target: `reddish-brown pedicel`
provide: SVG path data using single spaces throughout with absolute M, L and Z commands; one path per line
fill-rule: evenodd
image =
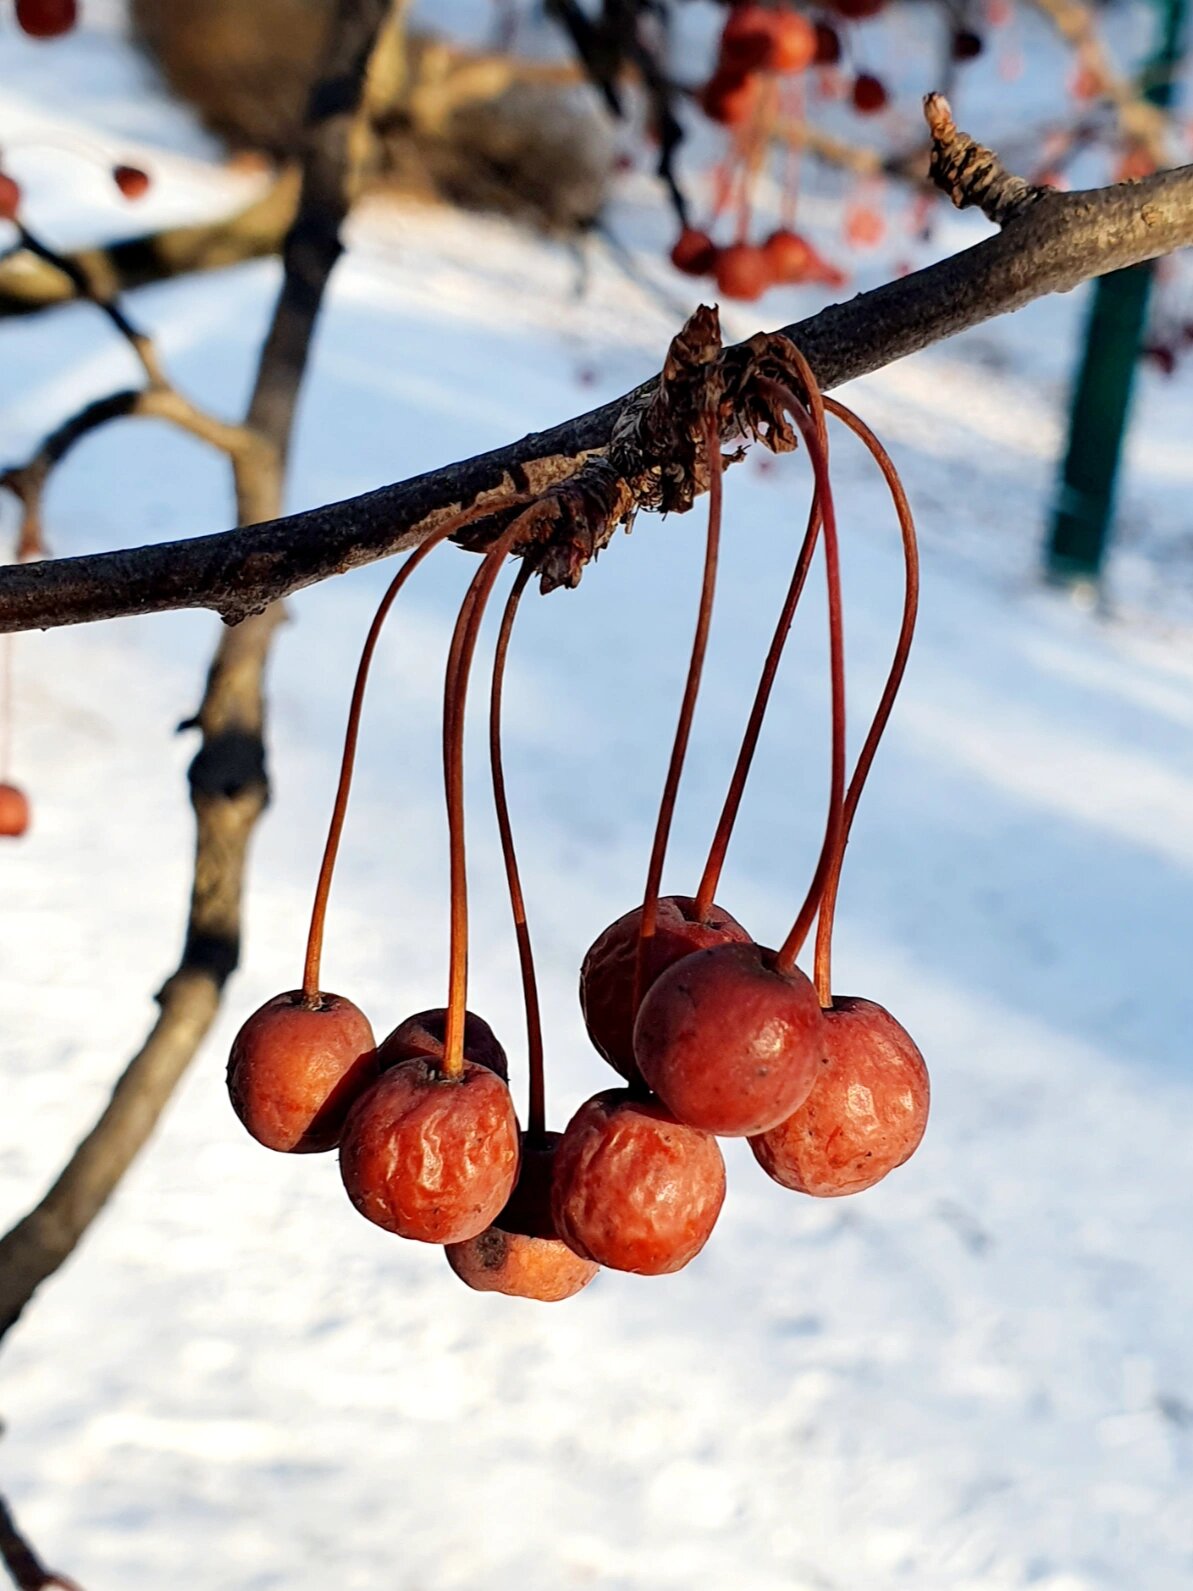
M 801 1105 L 815 1082 L 824 1052 L 823 1020 L 813 986 L 797 968 L 787 975 L 774 969 L 772 952 L 755 945 L 734 945 L 699 951 L 677 962 L 656 981 L 642 1003 L 635 1026 L 634 1053 L 641 1075 L 680 1121 L 721 1136 L 745 1136 L 776 1126 Z
M 0 837 L 20 837 L 28 830 L 30 819 L 30 804 L 24 792 L 18 787 L 9 783 L 0 783 Z
M 920 1051 L 902 1026 L 880 1005 L 861 999 L 838 996 L 824 1014 L 826 1063 L 805 1103 L 788 1120 L 749 1141 L 760 1166 L 784 1187 L 823 1198 L 859 1192 L 874 1185 L 911 1156 L 923 1137 L 929 1112 L 930 1088 L 927 1070 Z
M 573 1117 L 556 1152 L 552 1207 L 557 1233 L 578 1254 L 608 1268 L 649 1275 L 674 1273 L 690 1262 L 706 1243 L 719 1214 L 725 1195 L 725 1165 L 713 1137 L 680 1123 L 659 1101 L 637 1099 L 628 1090 L 610 1090 L 587 1101 Z
M 599 1266 L 575 1253 L 557 1237 L 550 1206 L 555 1150 L 562 1135 L 549 1132 L 538 1145 L 523 1139 L 521 1167 L 517 1184 L 509 1202 L 494 1224 L 476 1237 L 446 1248 L 447 1259 L 456 1275 L 471 1288 L 547 1302 L 560 1302 L 575 1295 L 597 1275 Z
M 233 1108 L 251 1135 L 266 1147 L 281 1152 L 320 1152 L 336 1147 L 349 1108 L 375 1076 L 373 1031 L 365 1015 L 351 1002 L 335 994 L 321 994 L 318 1006 L 307 1005 L 300 990 L 276 996 L 246 1020 L 232 1045 L 226 1081 Z
M 447 1013 L 445 1008 L 434 1008 L 406 1018 L 377 1047 L 378 1070 L 383 1071 L 400 1061 L 421 1056 L 442 1063 Z M 508 1062 L 506 1053 L 487 1022 L 472 1011 L 466 1011 L 463 1044 L 464 1058 L 491 1070 L 508 1082 Z
M 636 1013 L 633 1006 L 635 967 L 642 908 L 638 907 L 616 920 L 594 942 L 583 960 L 580 977 L 580 1004 L 589 1035 L 601 1056 L 627 1080 L 636 1081 L 638 1074 L 633 1058 L 633 1030 Z M 659 898 L 655 931 L 647 947 L 641 991 L 643 995 L 669 966 L 696 950 L 727 943 L 750 944 L 750 936 L 732 916 L 714 903 L 704 924 L 694 917 L 695 900 L 677 896 Z
M 340 1168 L 346 1190 L 359 1213 L 385 1229 L 407 1238 L 442 1244 L 464 1242 L 490 1226 L 506 1205 L 515 1183 L 519 1161 L 519 1134 L 513 1103 L 506 1083 L 488 1068 L 466 1061 L 460 1079 L 446 1079 L 424 1059 L 416 1058 L 395 1064 L 355 1103 L 341 1136 Z

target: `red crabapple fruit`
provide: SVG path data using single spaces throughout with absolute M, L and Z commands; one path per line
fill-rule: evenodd
M 902 1026 L 881 1006 L 863 999 L 836 996 L 824 1016 L 826 1063 L 806 1100 L 786 1121 L 749 1141 L 756 1158 L 765 1171 L 784 1187 L 819 1197 L 832 1197 L 859 1192 L 876 1184 L 910 1157 L 923 1137 L 929 1112 L 930 1084 L 922 1054 Z
M 552 1210 L 558 1235 L 577 1254 L 607 1268 L 648 1275 L 667 1274 L 683 1268 L 704 1247 L 719 1214 L 725 1195 L 725 1167 L 719 1148 L 711 1135 L 680 1123 L 658 1100 L 636 1098 L 630 1091 L 617 1089 L 599 1094 L 582 1105 L 570 1122 L 556 1150 Z
M 519 1179 L 507 1205 L 491 1226 L 475 1237 L 446 1247 L 446 1256 L 453 1271 L 470 1289 L 557 1303 L 575 1295 L 593 1279 L 600 1268 L 591 1260 L 574 1253 L 556 1234 L 550 1205 L 555 1151 L 562 1135 L 550 1132 L 536 1145 L 523 1138 Z
M 419 1241 L 443 1244 L 462 1242 L 486 1230 L 503 1210 L 515 1185 L 519 1161 L 519 1133 L 508 1085 L 489 1068 L 466 1061 L 460 1078 L 446 1078 L 423 1057 L 414 1057 L 392 1066 L 356 1101 L 342 1130 L 339 1167 L 350 1199 L 361 1214 L 386 1230 Z
M 636 1011 L 632 1004 L 641 913 L 641 905 L 613 922 L 594 942 L 583 959 L 580 977 L 580 1004 L 590 1039 L 603 1058 L 628 1081 L 638 1077 L 633 1057 L 633 1030 Z M 654 935 L 647 944 L 641 991 L 642 996 L 670 965 L 697 950 L 724 943 L 750 944 L 750 936 L 732 916 L 714 903 L 704 923 L 695 918 L 695 901 L 690 897 L 668 896 L 659 898 Z
M 643 1079 L 680 1121 L 722 1136 L 746 1136 L 762 1132 L 786 1119 L 803 1103 L 818 1075 L 824 1052 L 823 1018 L 813 985 L 796 967 L 789 974 L 776 969 L 773 952 L 756 945 L 733 944 L 696 952 L 675 963 L 654 984 L 642 1002 L 635 1025 L 634 1054 Z
M 335 1147 L 350 1106 L 375 1077 L 374 1037 L 368 1020 L 354 1004 L 338 995 L 322 994 L 317 1005 L 308 1004 L 299 990 L 275 996 L 247 1019 L 233 1042 L 227 1070 L 227 1086 L 234 1110 L 250 1134 L 266 1147 L 279 1152 L 321 1152 Z
M 376 1048 L 377 1069 L 382 1072 L 400 1061 L 422 1056 L 442 1064 L 447 1016 L 446 1008 L 434 1008 L 406 1018 Z M 471 1011 L 465 1011 L 463 1050 L 465 1059 L 492 1071 L 504 1081 L 508 1081 L 508 1061 L 504 1049 L 485 1020 Z

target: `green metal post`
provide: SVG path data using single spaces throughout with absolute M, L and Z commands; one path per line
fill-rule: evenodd
M 1046 553 L 1046 568 L 1050 578 L 1066 583 L 1083 583 L 1098 579 L 1112 521 L 1116 481 L 1152 283 L 1153 265 L 1146 264 L 1100 277 L 1093 287 L 1084 348 L 1071 407 L 1069 436 Z M 1172 104 L 1174 74 L 1182 55 L 1187 0 L 1160 0 L 1162 11 L 1159 45 L 1145 72 L 1145 98 L 1162 109 Z

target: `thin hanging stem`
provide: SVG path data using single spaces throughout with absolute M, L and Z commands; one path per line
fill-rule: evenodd
M 905 672 L 915 628 L 919 591 L 919 568 L 917 538 L 910 505 L 894 463 L 869 427 L 847 408 L 829 397 L 825 403 L 830 412 L 848 426 L 868 449 L 885 478 L 899 521 L 905 561 L 905 590 L 901 624 L 890 671 L 848 787 L 840 842 L 826 877 L 818 918 L 815 952 L 815 983 L 822 1008 L 831 1008 L 831 954 L 834 919 L 843 862 L 853 820 L 876 753 L 885 730 Z
M 845 785 L 845 698 L 843 621 L 840 584 L 839 547 L 835 507 L 829 475 L 824 420 L 824 403 L 810 370 L 804 377 L 812 413 L 807 413 L 793 391 L 767 382 L 798 426 L 812 462 L 823 515 L 828 604 L 832 726 L 830 792 L 825 836 L 812 882 L 791 931 L 775 958 L 775 968 L 782 973 L 791 973 L 817 909 L 831 859 L 835 856 L 843 826 Z
M 317 882 L 305 955 L 302 988 L 303 1002 L 314 1009 L 320 1000 L 320 970 L 327 906 L 350 793 L 364 697 L 372 661 L 382 628 L 397 596 L 412 573 L 429 553 L 446 538 L 473 520 L 492 513 L 508 504 L 488 505 L 483 509 L 473 508 L 448 520 L 406 559 L 383 595 L 364 642 L 351 696 L 338 784 Z
M 485 555 L 462 603 L 454 631 L 445 676 L 444 699 L 445 750 L 445 789 L 449 834 L 450 905 L 449 988 L 442 1067 L 444 1080 L 457 1080 L 463 1076 L 468 966 L 468 914 L 464 796 L 464 737 L 467 695 L 470 673 L 485 609 L 503 563 L 521 526 L 517 520 Z
M 636 956 L 633 1001 L 634 1009 L 639 1004 L 648 941 L 653 938 L 657 918 L 658 896 L 674 810 L 706 655 L 715 592 L 723 503 L 723 463 L 716 415 L 706 414 L 702 425 L 710 472 L 709 507 L 704 566 L 698 612 L 685 686 L 658 815 L 648 869 Z
M 524 560 L 512 587 L 503 612 L 493 660 L 489 725 L 490 763 L 494 802 L 517 944 L 525 1008 L 529 1083 L 527 1135 L 532 1144 L 542 1145 L 546 1129 L 544 1056 L 540 1007 L 533 954 L 507 798 L 502 751 L 502 701 L 507 655 L 520 600 L 534 570 L 531 564 Z
M 814 492 L 805 534 L 799 550 L 791 581 L 768 650 L 734 770 L 695 899 L 695 914 L 698 921 L 707 922 L 715 897 L 781 658 L 813 557 L 822 521 L 819 496 Z

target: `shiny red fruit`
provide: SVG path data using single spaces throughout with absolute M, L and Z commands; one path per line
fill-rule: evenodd
M 143 197 L 148 192 L 150 185 L 150 177 L 143 169 L 129 165 L 121 164 L 113 168 L 113 179 L 122 196 L 131 201 L 135 201 Z
M 697 952 L 677 962 L 657 980 L 643 1001 L 635 1024 L 634 1054 L 644 1080 L 681 1122 L 723 1136 L 747 1136 L 765 1131 L 790 1116 L 809 1095 L 825 1055 L 821 1009 L 810 981 L 797 969 L 788 974 L 775 970 L 773 952 L 756 945 L 730 945 Z
M 19 211 L 22 197 L 21 190 L 17 182 L 6 173 L 0 171 L 0 220 L 16 220 Z
M 555 1151 L 562 1135 L 550 1132 L 536 1145 L 523 1138 L 521 1169 L 513 1194 L 494 1224 L 474 1238 L 446 1247 L 447 1259 L 456 1275 L 473 1289 L 550 1302 L 562 1301 L 575 1295 L 595 1277 L 599 1268 L 594 1262 L 574 1253 L 556 1234 L 550 1205 Z
M 911 1156 L 923 1138 L 929 1112 L 931 1086 L 921 1053 L 903 1027 L 880 1005 L 861 999 L 839 996 L 824 1014 L 826 1061 L 805 1103 L 784 1122 L 749 1141 L 760 1166 L 782 1186 L 822 1198 L 859 1192 L 874 1185 Z
M 69 32 L 76 24 L 78 12 L 77 0 L 16 0 L 15 7 L 16 19 L 19 26 L 27 35 L 37 38 L 53 38 Z
M 383 1071 L 403 1060 L 422 1057 L 442 1063 L 447 1014 L 445 1008 L 434 1008 L 406 1018 L 377 1047 L 377 1070 Z M 492 1071 L 504 1081 L 508 1081 L 508 1061 L 506 1053 L 487 1022 L 471 1011 L 465 1011 L 463 1050 L 465 1059 Z
M 715 261 L 717 250 L 712 238 L 705 232 L 691 227 L 685 227 L 671 250 L 670 259 L 675 268 L 687 275 L 706 276 L 712 269 Z
M 861 114 L 875 114 L 884 110 L 888 102 L 888 93 L 882 81 L 872 74 L 862 73 L 855 78 L 852 89 L 852 98 L 855 109 Z
M 519 1159 L 518 1125 L 508 1087 L 492 1070 L 466 1061 L 460 1079 L 445 1079 L 426 1059 L 418 1058 L 398 1062 L 356 1101 L 343 1128 L 340 1147 L 340 1172 L 352 1203 L 364 1217 L 398 1236 L 442 1244 L 465 1242 L 488 1228 L 505 1207 L 516 1181 Z
M 587 1101 L 573 1117 L 557 1149 L 553 1193 L 553 1213 L 558 1234 L 576 1254 L 608 1268 L 649 1275 L 674 1273 L 692 1260 L 709 1238 L 725 1197 L 725 1167 L 720 1151 L 712 1136 L 679 1123 L 659 1101 L 638 1099 L 626 1090 L 610 1090 Z
M 590 1038 L 601 1056 L 627 1080 L 635 1081 L 639 1076 L 633 1058 L 633 1029 L 636 1012 L 632 1002 L 638 938 L 643 908 L 638 907 L 615 921 L 595 940 L 583 960 L 580 977 L 580 1004 Z M 642 995 L 667 968 L 695 950 L 726 943 L 751 943 L 749 934 L 732 916 L 714 904 L 705 923 L 696 920 L 692 898 L 670 896 L 659 899 L 655 932 L 646 951 Z
M 28 798 L 20 788 L 9 783 L 0 783 L 0 837 L 22 837 L 29 827 L 31 813 Z
M 718 289 L 725 297 L 745 301 L 757 300 L 774 282 L 773 270 L 764 249 L 757 245 L 738 243 L 719 250 L 715 264 L 715 278 Z
M 318 1006 L 307 1005 L 300 990 L 276 995 L 247 1019 L 233 1042 L 227 1070 L 227 1085 L 234 1111 L 251 1135 L 266 1147 L 279 1152 L 320 1152 L 336 1147 L 348 1109 L 375 1077 L 374 1037 L 368 1020 L 353 1003 L 335 994 L 322 994 Z

